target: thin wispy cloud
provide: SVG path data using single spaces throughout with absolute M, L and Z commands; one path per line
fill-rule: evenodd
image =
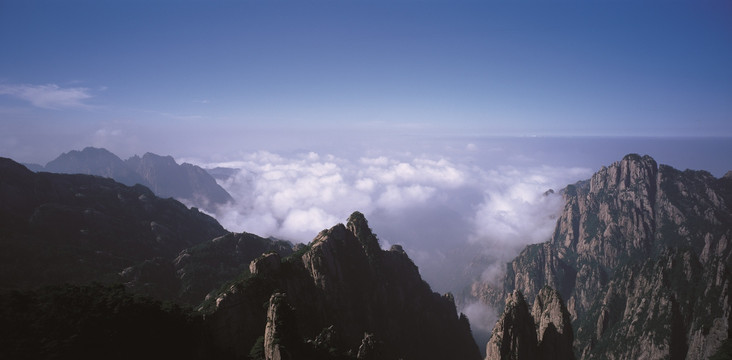
M 92 107 L 85 102 L 93 97 L 90 89 L 81 87 L 70 87 L 66 88 L 53 84 L 34 85 L 32 84 L 0 84 L 0 95 L 5 95 L 17 98 L 28 102 L 35 107 L 47 109 L 88 109 Z

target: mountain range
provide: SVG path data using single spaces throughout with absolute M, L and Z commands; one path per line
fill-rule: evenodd
M 171 156 L 162 156 L 147 152 L 141 157 L 136 155 L 124 161 L 114 154 L 103 148 L 87 147 L 80 151 L 74 150 L 62 154 L 44 166 L 33 164 L 27 164 L 30 170 L 70 174 L 81 174 L 96 175 L 111 178 L 123 184 L 131 186 L 138 184 L 148 187 L 157 195 L 163 197 L 173 197 L 214 214 L 217 206 L 233 202 L 233 198 L 225 191 L 207 171 L 198 166 L 187 163 L 178 164 Z
M 321 232 L 307 245 L 244 233 L 229 233 L 213 218 L 170 198 L 162 198 L 134 178 L 165 178 L 154 174 L 167 168 L 148 165 L 161 159 L 153 154 L 124 161 L 103 150 L 90 148 L 62 160 L 85 171 L 106 171 L 105 176 L 127 177 L 132 187 L 101 176 L 34 172 L 9 159 L 0 158 L 0 335 L 0 358 L 11 358 L 158 357 L 245 359 L 479 359 L 481 353 L 471 334 L 469 319 L 457 311 L 453 295 L 434 293 L 400 245 L 384 250 L 363 214 L 355 212 L 345 221 Z M 651 157 L 631 154 L 595 173 L 590 179 L 570 185 L 560 191 L 565 203 L 552 236 L 544 243 L 529 245 L 506 266 L 500 282 L 474 282 L 469 295 L 501 311 L 488 343 L 484 343 L 486 359 L 719 359 L 732 354 L 729 338 L 732 309 L 730 283 L 732 224 L 732 172 L 718 179 L 705 171 L 679 170 L 655 162 Z M 75 161 L 89 154 L 104 161 Z M 162 159 L 173 169 L 173 158 Z
M 214 219 L 175 200 L 159 198 L 143 185 L 127 186 L 108 178 L 79 174 L 35 173 L 10 159 L 0 158 L 0 245 L 3 249 L 0 261 L 0 335 L 0 358 L 75 358 L 138 357 L 142 354 L 163 354 L 176 339 L 187 342 L 168 353 L 194 359 L 287 358 L 413 358 L 438 359 L 448 357 L 475 359 L 480 357 L 466 317 L 458 313 L 452 296 L 433 293 L 403 249 L 395 245 L 389 252 L 381 249 L 363 214 L 355 213 L 347 221 L 321 233 L 308 245 L 293 246 L 290 242 L 243 233 L 228 233 Z M 166 332 L 159 343 L 150 342 L 151 328 Z

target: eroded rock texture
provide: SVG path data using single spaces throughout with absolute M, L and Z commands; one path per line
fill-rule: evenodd
M 594 174 L 590 180 L 571 185 L 563 190 L 565 205 L 551 239 L 543 244 L 530 245 L 508 265 L 502 286 L 476 283 L 471 293 L 488 303 L 502 308 L 505 297 L 517 289 L 532 300 L 546 284 L 554 288 L 564 297 L 576 333 L 575 352 L 583 358 L 632 359 L 704 359 L 711 355 L 729 335 L 730 311 L 729 295 L 730 243 L 732 236 L 732 179 L 726 176 L 718 179 L 704 171 L 680 171 L 665 165 L 658 165 L 651 157 L 632 154 Z

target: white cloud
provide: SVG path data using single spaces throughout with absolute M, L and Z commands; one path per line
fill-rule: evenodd
M 222 184 L 237 200 L 235 207 L 221 208 L 219 217 L 227 228 L 238 231 L 251 231 L 255 228 L 260 229 L 262 235 L 289 237 L 293 240 L 307 242 L 320 230 L 346 218 L 350 212 L 357 210 L 367 213 L 417 210 L 449 205 L 457 212 L 474 214 L 471 241 L 486 244 L 516 244 L 520 245 L 547 240 L 553 226 L 554 217 L 562 203 L 559 196 L 542 196 L 550 188 L 558 189 L 589 171 L 582 169 L 540 167 L 527 169 L 506 167 L 485 171 L 481 169 L 458 164 L 443 158 L 432 159 L 425 157 L 402 159 L 383 156 L 372 158 L 362 157 L 356 161 L 310 152 L 288 157 L 268 152 L 245 154 L 240 160 L 208 165 L 236 167 L 244 170 Z M 450 199 L 471 191 L 483 194 L 482 198 Z M 296 225 L 308 231 L 295 231 Z
M 469 319 L 472 330 L 486 333 L 490 333 L 498 319 L 498 314 L 492 307 L 481 302 L 472 302 L 466 306 L 461 310 Z
M 590 169 L 563 167 L 503 167 L 485 169 L 475 166 L 467 158 L 463 164 L 450 159 L 424 156 L 409 158 L 405 155 L 349 159 L 313 152 L 288 156 L 267 152 L 243 154 L 238 160 L 203 165 L 207 167 L 224 166 L 242 169 L 238 173 L 220 184 L 235 198 L 236 203 L 220 208 L 216 217 L 230 231 L 247 231 L 263 236 L 272 236 L 298 242 L 309 242 L 320 231 L 346 219 L 351 212 L 358 210 L 365 214 L 384 243 L 404 245 L 410 256 L 432 283 L 441 284 L 442 288 L 457 286 L 454 279 L 441 279 L 442 274 L 458 273 L 470 260 L 461 255 L 455 260 L 445 259 L 438 261 L 440 253 L 448 253 L 458 247 L 483 249 L 491 260 L 475 273 L 486 281 L 495 280 L 501 273 L 505 263 L 517 254 L 525 244 L 547 241 L 551 235 L 563 201 L 558 194 L 543 196 L 548 189 L 558 190 L 570 183 L 590 176 Z
M 590 176 L 590 169 L 540 167 L 525 169 L 513 167 L 501 167 L 484 173 L 484 198 L 482 203 L 477 207 L 474 220 L 475 230 L 473 241 L 483 242 L 492 246 L 499 245 L 513 245 L 522 247 L 527 244 L 545 241 L 549 238 L 556 222 L 556 217 L 564 204 L 561 197 L 558 193 L 544 194 L 549 189 L 557 190 L 585 175 Z
M 571 183 L 591 175 L 591 169 L 552 167 L 543 166 L 531 168 L 503 167 L 487 171 L 483 175 L 483 201 L 476 207 L 473 221 L 474 231 L 470 238 L 471 242 L 481 244 L 497 261 L 487 266 L 480 279 L 485 282 L 494 283 L 503 273 L 504 263 L 515 257 L 525 245 L 549 240 L 555 227 L 557 217 L 563 206 L 563 200 L 558 190 Z M 555 190 L 555 193 L 544 193 L 550 189 Z
M 377 201 L 378 205 L 388 211 L 402 210 L 402 209 L 416 205 L 420 205 L 424 203 L 435 193 L 436 189 L 432 187 L 419 185 L 402 186 L 388 185 L 383 193 L 382 192 Z
M 85 109 L 92 107 L 84 102 L 92 97 L 90 89 L 77 87 L 71 88 L 63 88 L 55 84 L 36 85 L 26 84 L 0 84 L 0 95 L 9 95 L 29 102 L 36 107 L 48 109 L 77 108 L 81 108 Z
M 258 152 L 244 155 L 242 159 L 224 163 L 208 164 L 208 167 L 221 166 L 237 167 L 244 170 L 221 184 L 237 199 L 236 204 L 219 209 L 217 216 L 229 230 L 254 232 L 255 227 L 262 236 L 276 236 L 303 242 L 311 240 L 318 231 L 344 220 L 352 211 L 358 210 L 368 214 L 380 210 L 395 211 L 422 206 L 441 192 L 457 187 L 466 182 L 467 173 L 445 159 L 432 160 L 421 158 L 406 160 L 398 160 L 386 157 L 364 158 L 354 161 L 311 152 L 288 157 L 268 152 Z
M 420 158 L 413 159 L 409 162 L 399 162 L 382 157 L 375 159 L 362 159 L 361 162 L 369 166 L 363 172 L 385 184 L 429 184 L 444 187 L 453 188 L 458 187 L 464 184 L 466 179 L 467 174 L 455 165 L 445 159 L 435 160 Z

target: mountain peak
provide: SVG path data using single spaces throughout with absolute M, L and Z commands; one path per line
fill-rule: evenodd
M 535 359 L 537 356 L 537 344 L 536 333 L 528 305 L 520 291 L 515 290 L 507 295 L 505 310 L 493 329 L 491 338 L 486 346 L 486 360 L 512 359 L 522 360 L 527 359 Z
M 511 359 L 521 360 L 548 359 L 575 359 L 572 348 L 573 334 L 568 312 L 558 292 L 550 287 L 545 286 L 536 297 L 531 309 L 520 291 L 515 290 L 508 294 L 504 312 L 496 324 L 486 348 L 486 360 Z
M 114 154 L 105 148 L 100 148 L 89 146 L 87 147 L 86 147 L 80 152 L 85 153 L 103 153 L 107 154 L 114 155 Z
M 280 271 L 254 271 L 252 276 L 216 298 L 221 300 L 209 318 L 221 333 L 213 335 L 222 341 L 222 350 L 236 347 L 237 343 L 246 342 L 241 348 L 241 355 L 245 355 L 265 328 L 262 344 L 264 348 L 278 343 L 273 339 L 280 335 L 281 342 L 294 358 L 332 358 L 327 355 L 307 357 L 306 352 L 324 350 L 334 354 L 361 354 L 363 358 L 394 359 L 479 359 L 479 350 L 470 335 L 469 325 L 464 317 L 459 317 L 452 298 L 434 293 L 409 258 L 397 248 L 393 251 L 382 251 L 362 212 L 354 212 L 347 221 L 320 232 L 301 256 L 280 259 Z M 288 306 L 278 308 L 272 306 L 284 303 L 280 298 L 270 296 L 281 290 L 286 296 Z M 253 267 L 262 268 L 268 260 L 264 255 Z M 265 318 L 262 304 L 270 299 L 269 312 Z M 269 255 L 274 266 L 278 263 L 276 255 Z M 278 316 L 289 312 L 291 316 L 289 320 Z M 234 325 L 217 327 L 217 323 Z
M 624 190 L 639 187 L 637 186 L 645 187 L 651 195 L 654 191 L 658 170 L 658 165 L 654 159 L 647 155 L 641 156 L 633 153 L 627 155 L 621 160 L 601 169 L 593 175 L 590 181 L 590 192 L 595 194 L 605 191 Z
M 64 153 L 46 164 L 45 170 L 51 172 L 58 173 L 95 175 L 112 178 L 126 185 L 131 186 L 137 184 L 149 185 L 141 176 L 133 172 L 118 156 L 103 148 L 87 147 L 80 151 L 74 150 Z
M 348 230 L 354 234 L 359 241 L 366 252 L 370 255 L 377 253 L 380 248 L 378 240 L 376 236 L 369 227 L 368 222 L 363 214 L 358 211 L 354 211 L 349 217 L 346 226 Z
M 143 156 L 142 159 L 143 161 L 148 160 L 153 160 L 160 163 L 164 163 L 166 165 L 170 166 L 174 166 L 178 165 L 174 158 L 170 155 L 164 156 L 156 154 L 150 152 L 146 152 Z

